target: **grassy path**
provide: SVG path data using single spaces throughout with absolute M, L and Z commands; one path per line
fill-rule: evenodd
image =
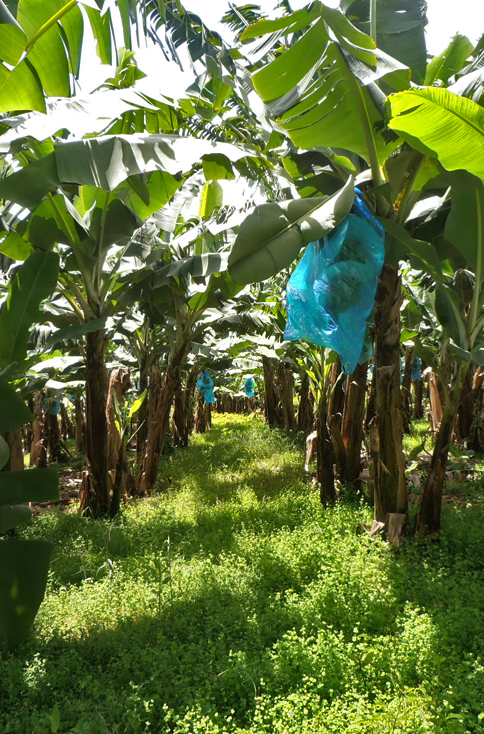
M 483 509 L 446 507 L 444 536 L 439 544 L 420 546 L 409 542 L 404 550 L 394 551 L 383 542 L 356 531 L 371 515 L 365 506 L 343 504 L 323 512 L 315 490 L 304 480 L 302 448 L 255 420 L 240 416 L 215 416 L 214 429 L 160 463 L 160 494 L 132 504 L 115 521 L 89 522 L 73 513 L 50 512 L 40 517 L 23 535 L 55 539 L 56 548 L 46 597 L 30 640 L 10 659 L 0 663 L 0 733 L 31 734 L 140 734 L 144 732 L 184 734 L 341 734 L 484 733 L 484 546 L 482 542 Z

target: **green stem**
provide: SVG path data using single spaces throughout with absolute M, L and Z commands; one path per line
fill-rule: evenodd
M 53 195 L 49 192 L 48 197 L 60 220 L 63 226 L 63 230 L 68 240 L 70 246 L 73 251 L 78 266 L 81 273 L 89 300 L 96 306 L 100 305 L 99 297 L 95 290 L 90 276 L 87 270 L 85 269 L 83 261 L 77 245 L 71 236 L 69 228 L 64 216 L 57 204 Z
M 360 119 L 362 123 L 374 188 L 381 186 L 385 183 L 385 179 L 379 163 L 375 140 L 372 132 L 371 125 L 366 104 L 361 87 L 358 81 L 348 69 L 346 77 L 352 89 L 358 108 Z M 377 208 L 377 213 L 381 216 L 387 216 L 390 210 L 390 206 L 385 197 L 378 193 L 376 194 Z
M 36 42 L 38 40 L 54 26 L 55 26 L 60 19 L 74 8 L 77 7 L 77 0 L 70 0 L 70 2 L 68 3 L 49 19 L 35 34 L 26 46 L 24 51 L 28 52 L 30 49 Z
M 405 222 L 414 202 L 410 201 L 413 193 L 413 186 L 417 177 L 421 167 L 425 160 L 426 156 L 416 151 L 412 155 L 405 177 L 405 188 L 398 210 L 396 221 L 401 224 Z
M 108 208 L 111 200 L 111 195 L 106 193 L 106 196 L 101 219 L 97 244 L 97 261 L 94 270 L 95 283 L 98 291 L 101 291 L 102 271 L 104 258 L 102 256 L 102 251 L 104 236 Z
M 80 319 L 84 319 L 88 320 L 96 317 L 94 313 L 78 288 L 67 275 L 64 273 L 59 276 L 65 280 L 64 284 L 59 283 L 61 291 L 72 307 Z
M 166 332 L 172 355 L 176 350 L 176 346 L 174 337 L 173 328 L 172 326 L 167 326 Z
M 377 44 L 377 10 L 376 8 L 377 0 L 371 0 L 370 5 L 370 34 L 371 38 L 375 41 L 375 44 Z
M 484 238 L 484 225 L 482 215 L 482 210 L 481 193 L 480 189 L 476 189 L 475 194 L 476 198 L 477 220 L 477 262 L 475 276 L 475 284 L 469 317 L 469 332 L 471 336 L 471 343 L 474 344 L 477 334 L 475 327 L 478 320 L 480 308 L 480 295 L 483 276 Z

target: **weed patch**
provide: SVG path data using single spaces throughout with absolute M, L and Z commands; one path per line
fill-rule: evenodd
M 194 438 L 191 447 L 163 457 L 160 467 L 164 490 L 146 499 L 134 501 L 113 521 L 87 521 L 70 509 L 63 513 L 54 508 L 23 531 L 23 537 L 56 540 L 47 593 L 29 640 L 13 655 L 0 663 L 0 733 L 142 734 L 301 734 L 416 734 L 482 734 L 484 730 L 484 549 L 482 543 L 483 508 L 444 507 L 444 530 L 438 543 L 409 542 L 396 552 L 383 541 L 356 532 L 362 523 L 370 521 L 371 509 L 356 502 L 322 510 L 316 490 L 304 479 L 302 450 L 297 441 L 244 416 L 215 416 L 213 430 Z

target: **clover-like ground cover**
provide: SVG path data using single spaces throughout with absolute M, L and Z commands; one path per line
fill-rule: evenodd
M 410 540 L 398 551 L 364 532 L 372 512 L 365 504 L 344 499 L 333 508 L 321 509 L 316 489 L 304 478 L 301 442 L 270 430 L 257 419 L 240 416 L 215 416 L 213 430 L 194 438 L 191 446 L 161 460 L 158 495 L 135 501 L 113 521 L 87 521 L 70 510 L 65 514 L 56 509 L 42 514 L 21 536 L 54 539 L 55 549 L 46 597 L 29 640 L 0 666 L 0 732 L 102 734 L 181 733 L 220 734 L 343 734 L 484 733 L 484 556 L 482 507 L 446 506 L 441 539 L 421 544 Z

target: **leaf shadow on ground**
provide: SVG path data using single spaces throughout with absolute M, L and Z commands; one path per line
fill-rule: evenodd
M 177 716 L 232 718 L 234 725 L 248 727 L 267 696 L 282 722 L 282 700 L 297 722 L 297 707 L 341 707 L 348 696 L 371 708 L 381 699 L 389 711 L 393 700 L 417 690 L 419 707 L 429 712 L 436 732 L 477 732 L 484 682 L 483 652 L 484 616 L 482 509 L 446 507 L 443 534 L 437 543 L 407 542 L 400 551 L 356 531 L 371 511 L 359 503 L 344 504 L 322 511 L 315 492 L 304 480 L 302 453 L 292 441 L 244 418 L 223 417 L 205 436 L 195 437 L 192 447 L 163 460 L 160 470 L 171 478 L 168 492 L 136 503 L 113 522 L 89 522 L 74 515 L 49 514 L 25 533 L 55 538 L 57 546 L 48 595 L 36 625 L 36 633 L 5 666 L 0 685 L 1 714 L 19 718 L 14 731 L 48 732 L 44 714 L 57 701 L 64 721 L 73 725 L 80 716 L 100 712 L 113 732 L 155 731 L 175 731 Z M 459 711 L 466 723 L 449 722 L 453 711 Z

